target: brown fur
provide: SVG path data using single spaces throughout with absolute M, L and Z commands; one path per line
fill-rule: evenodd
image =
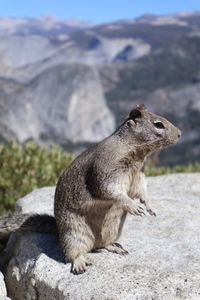
M 151 215 L 155 215 L 147 194 L 144 174 L 141 172 L 146 156 L 157 150 L 167 146 L 176 142 L 180 136 L 180 131 L 164 118 L 147 111 L 143 104 L 131 110 L 129 117 L 125 121 L 112 135 L 80 155 L 75 160 L 64 172 L 58 182 L 55 195 L 55 216 L 59 235 L 60 243 L 66 259 L 72 261 L 72 272 L 76 273 L 81 273 L 85 271 L 88 264 L 85 255 L 90 251 L 101 248 L 104 248 L 110 251 L 122 254 L 128 253 L 118 244 L 114 243 L 120 235 L 127 213 L 135 215 L 142 215 L 146 213 L 141 203 L 145 205 L 147 210 Z M 162 127 L 164 128 L 157 128 L 158 125 Z M 162 125 L 158 124 L 159 121 Z
M 141 172 L 146 157 L 153 152 L 175 143 L 180 136 L 180 131 L 168 121 L 164 118 L 147 111 L 143 104 L 136 107 L 131 111 L 129 116 L 119 128 L 110 136 L 93 147 L 87 150 L 76 158 L 68 168 L 63 173 L 58 181 L 55 194 L 55 218 L 48 216 L 35 216 L 31 217 L 15 214 L 12 218 L 8 217 L 0 219 L 0 240 L 7 239 L 10 233 L 15 230 L 23 231 L 26 230 L 49 231 L 54 233 L 58 233 L 61 247 L 67 261 L 72 261 L 72 272 L 76 274 L 84 272 L 89 264 L 86 258 L 86 254 L 90 251 L 104 248 L 112 252 L 120 254 L 126 254 L 127 252 L 123 247 L 116 242 L 120 235 L 128 212 L 133 215 L 143 215 L 147 212 L 151 215 L 155 215 L 149 198 L 147 192 L 144 174 Z

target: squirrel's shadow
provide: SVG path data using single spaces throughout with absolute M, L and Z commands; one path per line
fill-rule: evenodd
M 59 245 L 57 227 L 56 222 L 54 217 L 46 214 L 34 214 L 36 215 L 29 216 L 23 223 L 20 227 L 18 232 L 21 237 L 21 241 L 26 243 L 26 239 L 32 239 L 28 245 L 22 245 L 22 249 L 26 249 L 29 245 L 33 245 L 30 251 L 25 251 L 36 256 L 40 255 L 42 253 L 55 260 L 59 262 L 66 262 L 65 258 Z M 24 236 L 27 235 L 27 237 Z
M 69 262 L 65 258 L 59 245 L 57 237 L 52 234 L 44 233 L 31 232 L 27 232 L 20 235 L 14 232 L 11 236 L 9 240 L 6 248 L 2 254 L 0 258 L 1 261 L 0 266 L 1 271 L 5 274 L 9 263 L 13 257 L 16 261 L 20 260 L 20 265 L 27 265 L 27 262 L 32 262 L 37 261 L 41 254 L 43 254 L 50 258 L 59 263 L 68 264 Z
M 36 233 L 31 233 L 34 239 L 34 248 L 37 250 L 33 253 L 36 254 L 34 258 L 38 259 L 37 258 L 40 254 L 44 254 L 50 258 L 53 259 L 58 262 L 65 263 L 66 263 L 66 260 L 62 251 L 59 245 L 59 243 L 58 239 L 55 235 L 48 233 L 40 233 L 34 232 Z
M 0 270 L 5 273 L 9 261 L 13 258 L 21 257 L 24 264 L 25 264 L 29 261 L 37 261 L 38 257 L 43 254 L 59 263 L 63 263 L 66 264 L 71 263 L 64 256 L 59 244 L 58 235 L 55 219 L 54 217 L 47 215 L 32 215 L 27 218 L 22 224 L 16 232 L 12 233 L 3 252 L 0 256 Z M 101 249 L 90 251 L 93 253 L 99 253 Z M 50 231 L 51 233 L 47 232 Z
M 7 243 L 6 247 L 0 256 L 0 269 L 4 274 L 10 261 L 13 257 L 17 258 L 19 256 L 23 257 L 23 262 L 25 263 L 29 260 L 36 261 L 41 254 L 44 254 L 50 258 L 60 263 L 68 263 L 65 258 L 59 245 L 58 237 L 56 227 L 49 233 L 44 230 L 46 232 L 41 232 L 44 228 L 40 227 L 41 231 L 39 232 L 32 230 L 31 227 L 39 219 L 43 221 L 43 216 L 35 215 L 37 216 L 32 216 L 27 219 L 20 227 L 16 232 L 12 233 Z M 45 225 L 44 223 L 39 225 Z

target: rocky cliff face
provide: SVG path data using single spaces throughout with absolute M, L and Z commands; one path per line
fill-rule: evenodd
M 199 98 L 200 82 L 200 13 L 193 14 L 181 14 L 159 17 L 147 15 L 135 20 L 130 20 L 95 26 L 90 24 L 83 24 L 76 21 L 59 21 L 51 18 L 29 19 L 0 19 L 0 136 L 2 140 L 16 137 L 21 143 L 31 138 L 43 143 L 55 142 L 75 149 L 81 145 L 95 142 L 110 134 L 134 105 L 143 101 L 148 107 L 158 113 L 163 114 L 183 130 L 183 137 L 176 151 L 172 149 L 165 155 L 161 156 L 161 163 L 183 163 L 193 160 L 200 160 L 200 102 Z
M 8 131 L 4 131 L 4 137 L 9 138 L 10 136 L 17 137 L 20 142 L 25 142 L 27 139 L 32 138 L 40 142 L 54 141 L 62 144 L 67 143 L 96 142 L 108 135 L 115 129 L 115 121 L 113 115 L 107 107 L 102 88 L 95 71 L 90 66 L 76 65 L 53 66 L 51 70 L 45 71 L 36 78 L 26 85 L 21 84 L 14 82 L 12 86 L 6 82 L 1 82 L 2 88 L 5 92 L 2 96 L 2 103 L 1 117 L 2 127 L 10 128 L 12 132 Z M 8 117 L 4 118 L 5 114 Z

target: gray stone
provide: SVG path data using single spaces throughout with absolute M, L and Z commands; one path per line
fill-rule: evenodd
M 21 212 L 23 214 L 27 214 L 36 213 L 41 214 L 45 213 L 48 214 L 53 215 L 54 198 L 55 188 L 56 187 L 45 187 L 43 188 L 37 189 L 20 199 L 16 202 L 15 209 L 17 212 Z
M 31 299 L 51 300 L 56 299 L 95 299 L 99 300 L 110 299 L 135 299 L 139 300 L 148 299 L 164 300 L 179 299 L 200 299 L 200 274 L 199 270 L 200 262 L 200 237 L 199 233 L 200 223 L 199 207 L 200 203 L 200 174 L 176 174 L 156 177 L 148 179 L 148 185 L 153 204 L 157 212 L 157 217 L 146 216 L 142 218 L 130 216 L 126 222 L 120 241 L 129 252 L 128 256 L 121 256 L 104 251 L 100 253 L 91 253 L 87 256 L 93 264 L 85 274 L 77 276 L 70 273 L 70 264 L 64 264 L 62 255 L 55 237 L 49 234 L 25 234 L 18 243 L 16 254 L 11 260 L 8 267 L 6 278 L 7 286 L 12 300 Z
M 2 273 L 0 272 L 0 300 L 1 300 L 1 298 L 6 297 L 7 293 L 6 286 L 5 287 L 4 277 Z

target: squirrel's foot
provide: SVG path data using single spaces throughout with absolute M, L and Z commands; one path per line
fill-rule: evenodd
M 123 248 L 119 243 L 113 243 L 113 244 L 106 246 L 105 249 L 110 252 L 116 253 L 121 255 L 125 255 L 128 254 L 128 251 Z
M 88 262 L 86 258 L 82 255 L 81 255 L 75 259 L 72 264 L 71 272 L 76 275 L 83 274 L 86 270 L 87 268 L 86 267 L 90 265 L 93 265 L 89 262 Z

